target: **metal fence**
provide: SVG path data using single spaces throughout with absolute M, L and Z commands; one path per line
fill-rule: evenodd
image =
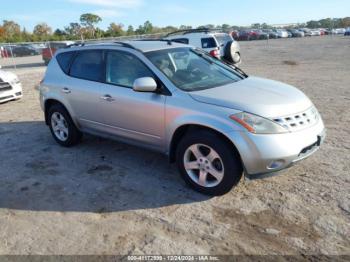
M 7 69 L 11 70 L 29 67 L 44 67 L 57 50 L 71 44 L 84 42 L 85 43 L 93 43 L 106 42 L 121 41 L 143 39 L 147 38 L 151 38 L 155 39 L 163 37 L 166 34 L 161 33 L 159 34 L 155 34 L 139 35 L 116 37 L 94 39 L 65 41 L 56 41 L 34 42 L 6 43 L 0 43 L 0 64 L 1 68 L 5 70 Z

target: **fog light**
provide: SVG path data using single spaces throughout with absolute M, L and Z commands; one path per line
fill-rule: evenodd
M 16 96 L 18 96 L 22 95 L 22 92 L 19 92 L 15 93 Z
M 277 169 L 278 169 L 282 167 L 285 163 L 285 161 L 283 160 L 275 160 L 271 162 L 267 167 L 267 169 L 272 169 L 270 170 Z

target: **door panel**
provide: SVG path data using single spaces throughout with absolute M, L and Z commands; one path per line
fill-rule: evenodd
M 133 139 L 143 143 L 149 144 L 150 146 L 159 147 L 162 145 L 164 136 L 164 122 L 165 96 L 159 94 L 151 93 L 136 92 L 131 89 L 119 86 L 109 85 L 106 84 L 102 89 L 104 95 L 109 94 L 113 99 L 109 101 L 101 101 L 101 113 L 103 114 L 104 124 L 106 129 L 111 134 Z
M 106 84 L 103 85 L 101 92 L 101 97 L 107 97 L 102 101 L 102 113 L 104 117 L 104 124 L 109 133 L 127 138 L 130 138 L 154 147 L 162 147 L 164 136 L 164 116 L 166 96 L 150 92 L 135 92 L 132 88 L 133 83 L 137 78 L 144 77 L 154 77 L 153 72 L 138 58 L 132 54 L 120 51 L 108 51 L 105 56 L 106 64 Z
M 100 95 L 101 97 L 101 83 L 104 77 L 104 71 L 103 50 L 87 50 L 85 51 L 79 51 L 75 57 L 70 68 L 70 76 L 66 86 L 61 90 L 67 98 L 81 127 L 100 131 L 105 129 L 102 124 L 103 120 L 103 116 L 99 108 L 101 105 Z

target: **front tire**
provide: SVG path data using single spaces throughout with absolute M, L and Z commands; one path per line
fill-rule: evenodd
M 62 146 L 69 147 L 74 145 L 80 142 L 82 135 L 82 133 L 78 130 L 67 111 L 62 105 L 57 104 L 50 107 L 48 111 L 48 115 L 49 123 L 50 130 L 56 142 Z
M 208 131 L 198 131 L 198 132 L 186 135 L 183 138 L 180 142 L 177 148 L 176 157 L 177 163 L 180 173 L 187 184 L 197 191 L 209 195 L 219 196 L 228 193 L 240 180 L 242 176 L 243 170 L 240 158 L 235 149 L 219 136 L 212 132 Z

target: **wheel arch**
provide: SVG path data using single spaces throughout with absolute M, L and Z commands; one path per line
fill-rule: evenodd
M 169 161 L 172 163 L 176 161 L 176 153 L 177 147 L 180 141 L 184 136 L 190 132 L 197 132 L 203 130 L 205 130 L 213 133 L 221 138 L 226 141 L 228 145 L 232 148 L 235 153 L 239 158 L 241 160 L 242 166 L 244 166 L 244 162 L 243 162 L 240 154 L 235 144 L 223 133 L 211 127 L 199 124 L 185 124 L 183 125 L 178 127 L 175 131 L 172 137 L 169 147 Z
M 45 121 L 46 125 L 49 125 L 49 121 L 48 116 L 49 108 L 53 106 L 54 105 L 60 105 L 66 109 L 69 115 L 73 121 L 76 125 L 77 127 L 77 124 L 71 113 L 71 111 L 65 104 L 58 100 L 54 98 L 47 98 L 44 103 L 44 107 Z

